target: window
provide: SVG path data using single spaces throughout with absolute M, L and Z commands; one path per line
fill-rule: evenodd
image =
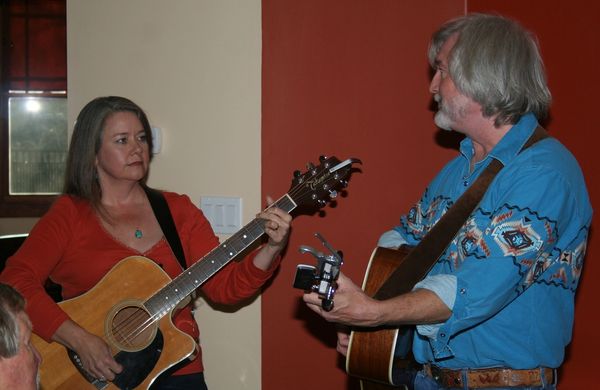
M 67 109 L 66 20 L 66 0 L 0 0 L 2 24 L 1 38 L 2 47 L 0 112 L 1 116 L 0 131 L 0 216 L 21 217 L 41 216 L 62 189 L 68 144 Z

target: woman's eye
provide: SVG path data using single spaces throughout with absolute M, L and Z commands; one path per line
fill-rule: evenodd
M 120 144 L 124 144 L 128 141 L 127 140 L 125 137 L 120 138 L 116 139 L 116 141 L 115 142 Z
M 146 142 L 147 140 L 147 138 L 145 134 L 141 134 L 143 135 L 138 136 L 138 140 L 141 142 Z

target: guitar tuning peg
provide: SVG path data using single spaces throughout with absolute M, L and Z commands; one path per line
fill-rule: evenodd
M 340 181 L 341 186 L 344 188 L 346 188 L 348 186 L 348 182 L 347 180 L 344 180 Z
M 335 199 L 336 198 L 338 194 L 336 190 L 330 190 L 329 192 L 329 196 L 331 199 Z
M 327 202 L 325 200 L 321 199 L 320 198 L 317 202 L 320 207 L 321 207 L 325 206 Z
M 307 169 L 311 174 L 313 176 L 317 175 L 317 170 L 314 164 L 310 162 L 308 163 L 307 164 Z
M 304 179 L 304 178 L 301 171 L 297 170 L 293 173 L 294 178 L 296 179 L 299 184 L 303 183 Z
M 321 164 L 322 164 L 324 168 L 329 169 L 331 165 L 331 164 L 328 157 L 323 155 L 321 155 L 320 157 L 319 155 L 319 160 Z

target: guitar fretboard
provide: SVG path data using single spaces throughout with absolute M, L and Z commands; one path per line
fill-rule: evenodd
M 265 234 L 264 225 L 264 220 L 256 218 L 242 228 L 190 267 L 146 301 L 144 305 L 155 321 L 167 314 L 189 295 L 207 280 L 257 240 Z M 271 206 L 279 208 L 289 213 L 297 206 L 287 193 Z

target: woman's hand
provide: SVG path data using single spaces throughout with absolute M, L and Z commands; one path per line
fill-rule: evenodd
M 290 226 L 292 218 L 290 214 L 276 207 L 270 207 L 257 215 L 257 218 L 264 220 L 264 229 L 269 238 L 268 243 L 262 247 L 255 257 L 254 262 L 255 266 L 263 270 L 268 270 L 274 260 L 281 252 L 287 244 L 290 231 Z M 272 205 L 272 199 L 267 196 L 267 203 Z
M 111 349 L 104 340 L 97 336 L 86 331 L 71 320 L 68 320 L 58 328 L 53 337 L 54 341 L 56 341 L 75 351 L 81 360 L 84 369 L 93 376 L 98 379 L 111 381 L 115 379 L 115 375 L 122 371 L 122 366 L 114 360 Z
M 264 228 L 265 228 L 265 232 L 269 237 L 268 245 L 279 249 L 280 250 L 284 248 L 287 244 L 292 217 L 286 212 L 276 207 L 270 207 L 256 216 L 265 221 Z M 267 202 L 270 206 L 273 202 L 271 198 L 267 196 Z

